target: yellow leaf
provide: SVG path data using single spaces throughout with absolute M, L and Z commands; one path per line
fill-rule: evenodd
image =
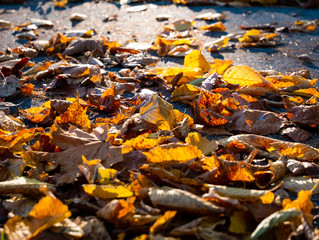
M 275 197 L 273 193 L 273 192 L 270 191 L 268 192 L 264 195 L 260 197 L 261 200 L 263 204 L 271 204 L 273 201 Z
M 168 145 L 157 146 L 153 148 L 148 152 L 143 152 L 143 154 L 147 157 L 147 161 L 156 163 L 174 161 L 182 163 L 193 159 L 198 158 L 202 155 L 201 151 L 195 146 L 191 145 L 173 144 L 166 144 Z
M 311 200 L 312 192 L 310 191 L 305 190 L 301 190 L 298 194 L 298 196 L 296 200 L 292 201 L 289 199 L 284 199 L 283 204 L 283 209 L 285 210 L 293 208 L 296 208 L 304 212 L 308 220 L 312 221 L 312 216 L 311 211 L 314 206 L 314 205 Z
M 191 82 L 193 80 L 201 77 L 203 72 L 201 68 L 187 67 L 172 67 L 163 69 L 158 69 L 152 70 L 156 73 L 154 74 L 162 74 L 165 79 L 166 79 L 168 83 L 172 83 L 171 82 L 177 74 L 182 73 L 184 73 L 183 74 L 182 78 L 178 81 L 179 86 L 180 85 Z
M 188 126 L 190 126 L 194 124 L 194 121 L 192 117 L 185 113 L 183 113 L 177 109 L 174 109 L 175 122 L 175 123 L 179 123 L 181 122 L 186 118 L 188 118 Z
M 295 90 L 292 94 L 305 97 L 309 97 L 309 98 L 313 96 L 315 97 L 319 97 L 319 91 L 315 88 L 310 88 L 306 89 L 301 89 Z
M 106 199 L 121 198 L 132 197 L 133 195 L 132 191 L 127 187 L 120 185 L 117 186 L 113 185 L 102 185 L 88 184 L 84 184 L 83 187 L 85 192 L 90 195 L 94 197 L 97 197 L 102 199 Z
M 255 29 L 250 29 L 252 30 L 247 31 L 244 36 L 238 39 L 240 43 L 241 42 L 247 42 L 245 43 L 258 42 L 260 40 L 261 34 L 259 30 Z
M 31 108 L 23 110 L 21 112 L 27 119 L 35 123 L 41 123 L 45 122 L 49 118 L 52 113 L 50 108 L 42 107 L 31 107 Z
M 98 168 L 98 170 L 97 175 L 98 173 L 97 182 L 100 184 L 110 184 L 112 180 L 116 177 L 117 171 L 117 170 L 109 168 Z
M 239 66 L 234 66 L 227 69 L 223 75 L 223 79 L 228 83 L 233 84 L 237 84 L 240 86 L 248 86 L 256 84 L 260 84 L 264 83 L 268 84 L 269 82 L 252 68 L 248 66 L 242 65 L 237 65 Z
M 218 147 L 217 142 L 213 140 L 211 141 L 206 138 L 207 137 L 203 137 L 197 132 L 191 132 L 193 133 L 189 133 L 185 140 L 186 143 L 193 145 L 198 147 L 201 152 L 205 155 L 209 154 L 215 151 Z
M 183 101 L 187 100 L 190 101 L 192 100 L 199 95 L 200 91 L 200 89 L 192 85 L 188 84 L 183 84 L 183 85 L 177 88 L 172 92 L 171 99 L 173 102 L 176 101 Z
M 211 72 L 210 70 L 210 75 L 214 72 L 215 72 L 221 75 L 225 73 L 224 72 L 233 64 L 233 61 L 231 60 L 226 60 L 214 59 L 214 60 L 211 66 L 212 68 Z
M 57 1 L 59 0 L 54 0 L 54 3 L 56 7 L 62 8 L 66 6 L 68 2 L 68 0 L 63 0 Z
M 91 127 L 90 121 L 87 114 L 86 113 L 87 109 L 82 107 L 79 102 L 79 100 L 77 100 L 72 103 L 65 113 L 57 117 L 56 118 L 55 122 L 58 124 L 70 123 L 81 127 L 84 129 L 90 129 Z
M 158 94 L 154 94 L 150 100 L 141 107 L 139 112 L 141 116 L 144 120 L 157 126 L 158 130 L 171 130 L 174 126 L 175 118 L 174 120 L 173 106 L 161 98 Z
M 199 68 L 204 72 L 202 73 L 206 73 L 211 67 L 210 65 L 202 54 L 200 50 L 193 50 L 193 51 L 186 55 L 184 61 L 184 65 L 185 67 L 194 68 Z
M 208 25 L 205 25 L 199 28 L 202 30 L 215 31 L 225 31 L 226 29 L 226 28 L 222 23 L 220 20 L 219 22 Z
M 137 150 L 148 149 L 150 149 L 154 147 L 159 144 L 163 143 L 172 137 L 161 137 L 157 133 L 153 134 L 147 134 L 139 135 L 138 137 L 128 140 L 122 144 L 125 146 L 131 146 Z
M 175 216 L 177 212 L 178 211 L 167 211 L 163 214 L 165 215 L 160 216 L 156 221 L 150 228 L 150 233 L 152 233 L 152 234 L 158 231 L 164 224 L 168 224 Z
M 10 239 L 20 239 L 16 236 L 24 236 L 26 240 L 35 236 L 46 229 L 50 228 L 54 224 L 62 221 L 67 218 L 71 216 L 71 213 L 68 209 L 67 205 L 65 205 L 58 199 L 50 196 L 46 196 L 41 199 L 33 208 L 29 214 L 28 219 L 24 219 L 21 217 L 16 216 L 8 221 L 5 225 L 4 228 Z

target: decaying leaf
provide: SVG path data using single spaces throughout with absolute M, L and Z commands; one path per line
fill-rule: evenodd
M 224 208 L 221 207 L 204 200 L 197 196 L 188 192 L 179 189 L 167 188 L 157 189 L 159 188 L 151 188 L 149 191 L 149 196 L 152 202 L 155 206 L 167 209 L 175 210 L 195 214 L 218 214 L 224 212 Z

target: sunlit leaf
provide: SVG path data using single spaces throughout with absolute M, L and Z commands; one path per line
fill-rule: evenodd
M 46 229 L 50 228 L 54 224 L 60 222 L 67 218 L 71 216 L 71 212 L 69 211 L 67 206 L 62 203 L 59 199 L 50 196 L 46 196 L 41 199 L 33 208 L 29 214 L 27 219 L 24 219 L 21 217 L 16 216 L 7 222 L 4 227 L 6 232 L 10 239 L 18 239 L 18 236 L 22 237 L 22 236 L 26 239 L 30 239 Z
M 186 55 L 184 61 L 184 66 L 188 68 L 199 68 L 204 72 L 202 73 L 206 73 L 211 67 L 210 65 L 202 54 L 200 50 L 193 50 L 193 51 Z
M 234 198 L 243 201 L 255 201 L 262 198 L 268 203 L 272 202 L 274 198 L 273 194 L 268 195 L 270 191 L 264 190 L 259 190 L 249 189 L 230 187 L 226 186 L 214 185 L 208 185 L 208 186 L 213 188 L 216 192 L 222 196 L 227 196 L 225 197 Z
M 21 110 L 22 114 L 29 120 L 35 123 L 45 124 L 48 123 L 52 123 L 53 119 L 55 116 L 55 115 L 51 110 L 50 108 L 42 107 L 30 107 L 32 108 Z
M 188 101 L 192 100 L 197 96 L 199 95 L 200 91 L 200 89 L 192 85 L 188 84 L 183 84 L 183 85 L 177 88 L 172 92 L 171 99 L 173 101 L 184 101 L 188 100 Z
M 23 85 L 23 87 L 21 89 L 22 92 L 26 94 L 31 95 L 33 92 L 34 85 L 30 83 Z
M 319 179 L 317 178 L 312 178 L 304 176 L 293 177 L 291 176 L 285 176 L 283 179 L 283 188 L 287 189 L 289 191 L 296 193 L 298 193 L 303 190 L 308 191 L 310 191 L 311 190 L 313 194 L 318 194 L 319 192 Z
M 247 31 L 244 36 L 238 39 L 240 43 L 241 42 L 247 42 L 245 43 L 258 42 L 260 40 L 261 36 L 261 35 L 260 31 L 256 29 L 252 29 L 252 30 Z
M 202 154 L 202 153 L 197 147 L 192 145 L 174 144 L 169 144 L 165 145 L 157 146 L 147 152 L 143 152 L 149 162 L 157 163 L 164 162 L 168 162 L 172 161 L 179 162 L 183 163 L 193 159 L 199 158 Z
M 225 31 L 226 29 L 226 28 L 222 23 L 220 20 L 219 22 L 210 24 L 211 25 L 205 25 L 199 28 L 202 30 L 215 31 Z
M 167 211 L 163 214 L 165 215 L 160 216 L 156 221 L 150 228 L 150 233 L 154 233 L 160 231 L 158 230 L 163 228 L 163 225 L 169 224 L 169 223 L 175 216 L 177 212 L 178 211 Z
M 57 124 L 61 124 L 68 123 L 74 124 L 81 127 L 85 129 L 90 129 L 91 127 L 90 121 L 86 112 L 88 110 L 87 109 L 82 107 L 79 102 L 80 101 L 76 101 L 72 103 L 65 113 L 57 117 L 55 121 Z
M 289 199 L 284 199 L 282 205 L 283 203 L 283 209 L 286 210 L 294 208 L 296 208 L 301 211 L 305 213 L 306 216 L 309 221 L 312 221 L 312 216 L 311 211 L 314 206 L 314 205 L 311 200 L 312 192 L 310 191 L 305 190 L 301 190 L 298 194 L 298 196 L 296 200 L 292 201 Z
M 233 61 L 231 60 L 226 60 L 214 59 L 212 65 L 211 64 L 212 70 L 211 69 L 210 74 L 212 71 L 217 73 L 221 75 L 225 73 L 224 72 L 233 64 Z
M 63 8 L 67 5 L 68 1 L 69 0 L 54 0 L 55 7 L 56 6 L 60 8 Z
M 94 197 L 97 197 L 102 199 L 106 199 L 121 198 L 131 197 L 134 195 L 133 194 L 129 188 L 125 186 L 119 185 L 102 185 L 88 184 L 84 184 L 83 187 L 84 191 L 88 194 Z
M 268 84 L 269 82 L 251 67 L 243 65 L 237 65 L 239 66 L 234 66 L 229 68 L 225 71 L 223 75 L 223 79 L 227 82 L 231 84 L 237 84 L 240 86 L 247 86 L 251 85 L 264 83 Z
M 193 133 L 189 133 L 188 136 L 185 140 L 185 142 L 198 147 L 199 150 L 205 155 L 209 154 L 213 152 L 217 149 L 218 145 L 217 145 L 216 141 L 213 140 L 211 141 L 206 138 L 201 136 L 200 134 L 196 132 L 191 132 Z
M 150 133 L 152 134 L 144 134 L 130 140 L 125 141 L 123 144 L 125 146 L 131 146 L 137 150 L 147 149 L 151 149 L 157 145 L 164 143 L 168 139 L 171 137 L 162 137 L 155 133 L 154 134 Z

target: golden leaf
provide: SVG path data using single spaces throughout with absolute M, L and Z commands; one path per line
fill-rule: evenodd
M 213 140 L 211 141 L 206 138 L 207 137 L 203 137 L 197 132 L 192 132 L 191 134 L 190 132 L 185 140 L 185 142 L 192 145 L 197 146 L 200 151 L 205 155 L 211 154 L 213 152 L 218 148 L 217 142 Z
M 122 144 L 125 146 L 131 146 L 137 150 L 148 149 L 150 149 L 154 147 L 159 144 L 163 143 L 172 137 L 161 137 L 156 133 L 154 134 L 146 134 L 140 135 L 137 137 L 127 141 Z
M 215 31 L 225 31 L 226 29 L 226 28 L 222 23 L 220 20 L 219 22 L 208 25 L 205 25 L 199 28 L 202 30 Z
M 35 123 L 46 123 L 47 120 L 49 120 L 50 116 L 52 113 L 50 108 L 42 107 L 31 107 L 31 108 L 23 110 L 21 112 L 27 119 Z
M 261 34 L 259 30 L 255 29 L 250 29 L 252 30 L 247 31 L 244 36 L 238 39 L 240 43 L 241 42 L 247 42 L 245 43 L 258 42 L 260 40 Z
M 65 113 L 55 118 L 57 119 L 54 121 L 58 124 L 60 124 L 69 123 L 74 124 L 84 129 L 90 129 L 91 127 L 90 121 L 87 114 L 86 113 L 87 109 L 82 107 L 79 102 L 79 100 L 77 100 L 72 103 Z
M 147 161 L 156 163 L 174 161 L 182 163 L 194 159 L 199 158 L 202 154 L 200 150 L 195 146 L 191 145 L 175 144 L 168 144 L 166 145 L 156 146 L 147 152 L 143 152 L 143 154 L 147 157 Z
M 150 233 L 152 233 L 152 234 L 159 231 L 163 226 L 164 225 L 169 224 L 169 223 L 175 216 L 177 212 L 178 211 L 167 211 L 163 214 L 165 215 L 160 216 L 156 221 L 150 228 Z
M 200 50 L 193 50 L 193 51 L 186 55 L 184 61 L 184 66 L 188 68 L 200 68 L 204 74 L 205 73 L 212 67 L 210 65 L 202 54 Z
M 283 204 L 282 202 L 284 211 L 285 210 L 293 208 L 296 208 L 304 212 L 307 218 L 311 223 L 312 219 L 312 216 L 311 211 L 314 206 L 314 205 L 311 200 L 312 192 L 313 191 L 301 190 L 298 194 L 298 196 L 296 200 L 292 201 L 289 199 L 284 199 Z
M 233 64 L 233 61 L 231 60 L 226 60 L 214 59 L 212 65 L 211 64 L 212 70 L 210 72 L 211 75 L 213 71 L 214 72 L 215 72 L 221 75 L 225 73 L 224 72 Z
M 59 199 L 50 196 L 46 196 L 41 199 L 33 208 L 29 214 L 28 219 L 24 219 L 21 217 L 16 216 L 7 222 L 4 227 L 5 231 L 8 235 L 9 239 L 18 239 L 22 237 L 22 235 L 24 239 L 29 239 L 35 236 L 46 229 L 50 228 L 54 224 L 62 221 L 67 218 L 71 216 L 71 212 L 69 211 L 67 206 L 62 203 Z
M 251 67 L 243 65 L 237 65 L 239 66 L 234 66 L 229 68 L 225 71 L 223 75 L 223 79 L 228 83 L 233 84 L 237 84 L 240 86 L 248 86 L 256 84 L 260 84 L 264 83 L 269 84 L 269 82 Z
M 246 224 L 247 217 L 245 214 L 245 212 L 235 211 L 231 217 L 230 218 L 230 223 L 229 230 L 230 232 L 242 234 L 243 233 L 247 233 L 247 222 Z
M 21 90 L 23 93 L 31 95 L 33 92 L 34 85 L 30 83 L 29 83 L 25 85 L 21 88 Z
M 183 101 L 188 100 L 188 101 L 192 100 L 199 95 L 200 91 L 200 89 L 199 88 L 192 85 L 187 84 L 183 84 L 183 85 L 175 89 L 172 93 L 171 98 L 172 102 L 177 101 Z
M 59 0 L 61 1 L 57 0 L 54 0 L 54 3 L 56 7 L 62 8 L 66 6 L 68 2 L 68 0 Z
M 97 197 L 102 199 L 106 199 L 121 198 L 132 197 L 133 195 L 132 191 L 127 187 L 126 186 L 118 185 L 102 185 L 88 184 L 84 184 L 83 187 L 84 191 L 88 194 L 94 197 Z

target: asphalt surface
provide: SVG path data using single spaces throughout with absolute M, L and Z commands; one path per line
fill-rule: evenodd
M 157 36 L 163 31 L 162 25 L 180 19 L 193 20 L 196 15 L 207 12 L 223 12 L 228 16 L 224 23 L 227 32 L 201 34 L 197 37 L 203 44 L 228 33 L 234 33 L 240 31 L 240 25 L 246 26 L 269 23 L 276 23 L 278 27 L 283 26 L 290 26 L 297 20 L 311 20 L 319 18 L 319 9 L 305 9 L 294 7 L 240 7 L 218 6 L 192 6 L 176 5 L 164 1 L 143 3 L 147 10 L 138 12 L 128 13 L 126 8 L 137 5 L 124 5 L 103 1 L 83 1 L 79 3 L 69 3 L 65 9 L 55 8 L 53 1 L 28 0 L 24 4 L 12 5 L 0 5 L 0 18 L 11 22 L 15 25 L 26 23 L 32 18 L 39 18 L 51 20 L 54 24 L 54 28 L 48 29 L 39 28 L 39 39 L 49 39 L 56 33 L 76 29 L 86 30 L 93 29 L 99 34 L 122 43 L 129 41 L 146 42 L 150 43 L 155 41 Z M 209 61 L 214 58 L 227 59 L 232 59 L 235 64 L 246 64 L 258 70 L 269 69 L 277 70 L 283 73 L 305 68 L 310 70 L 312 78 L 319 78 L 319 27 L 315 31 L 308 33 L 281 33 L 280 45 L 274 48 L 248 48 L 234 49 L 215 53 L 203 52 Z M 13 48 L 25 43 L 26 41 L 17 40 L 12 29 L 0 30 L 0 52 L 8 48 Z M 166 58 L 156 66 L 169 66 L 183 64 L 183 59 Z M 72 13 L 84 13 L 89 17 L 83 21 L 76 23 L 69 20 Z M 172 17 L 167 21 L 159 22 L 154 18 L 160 14 L 168 14 Z M 306 54 L 314 61 L 308 62 L 297 58 L 301 54 Z M 106 17 L 117 15 L 116 21 L 105 21 Z M 195 21 L 195 28 L 207 24 L 203 21 Z

